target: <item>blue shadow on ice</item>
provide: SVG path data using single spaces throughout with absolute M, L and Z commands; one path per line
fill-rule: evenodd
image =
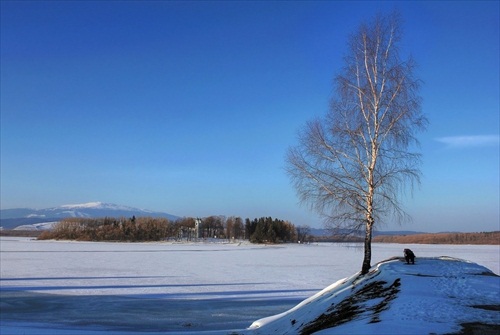
M 124 331 L 137 333 L 154 332 L 173 332 L 242 329 L 246 328 L 255 320 L 285 311 L 296 305 L 308 295 L 305 291 L 281 290 L 272 290 L 205 292 L 177 294 L 113 295 L 65 295 L 15 290 L 2 290 L 1 295 L 2 303 L 0 307 L 2 323 L 31 322 L 44 323 L 59 329 L 99 330 L 115 332 Z M 297 295 L 291 298 L 290 292 Z

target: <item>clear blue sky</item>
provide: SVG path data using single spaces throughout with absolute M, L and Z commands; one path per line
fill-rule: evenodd
M 404 1 L 400 2 L 285 2 L 51 1 L 1 1 L 1 208 L 29 207 L 38 208 L 93 201 L 101 201 L 172 213 L 181 216 L 235 215 L 250 218 L 269 216 L 318 227 L 323 226 L 317 216 L 300 205 L 283 167 L 286 148 L 297 143 L 296 132 L 305 122 L 326 112 L 332 92 L 333 77 L 341 68 L 347 37 L 364 20 L 380 11 L 385 12 L 398 8 L 405 20 L 404 53 L 411 53 L 419 65 L 417 73 L 422 80 L 423 110 L 431 122 L 427 132 L 420 135 L 423 156 L 422 185 L 403 201 L 414 222 L 398 228 L 389 224 L 382 229 L 432 231 L 499 231 L 499 90 L 499 2 Z

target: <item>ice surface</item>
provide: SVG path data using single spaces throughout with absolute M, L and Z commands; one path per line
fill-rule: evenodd
M 315 244 L 303 245 L 293 244 L 273 246 L 253 245 L 246 243 L 116 243 L 53 241 L 38 241 L 27 238 L 0 237 L 0 279 L 1 309 L 0 334 L 30 334 L 51 333 L 96 334 L 105 331 L 109 334 L 154 333 L 178 333 L 208 331 L 220 332 L 247 328 L 253 321 L 284 312 L 311 296 L 343 278 L 352 276 L 360 269 L 363 254 L 361 248 L 348 244 Z M 499 246 L 466 246 L 373 244 L 373 263 L 395 256 L 402 256 L 403 248 L 410 247 L 418 257 L 449 256 L 469 260 L 485 266 L 498 274 L 500 261 Z

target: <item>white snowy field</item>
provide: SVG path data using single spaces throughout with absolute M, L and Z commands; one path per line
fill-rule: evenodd
M 359 271 L 363 255 L 362 249 L 355 246 L 329 243 L 304 245 L 292 244 L 274 246 L 254 245 L 246 243 L 114 243 L 51 241 L 38 241 L 27 238 L 0 237 L 0 334 L 96 334 L 104 332 L 108 334 L 202 333 L 206 331 L 221 333 L 247 328 L 256 320 L 286 311 L 312 295 L 342 278 L 349 277 Z M 496 274 L 500 273 L 500 246 L 477 246 L 374 244 L 372 264 L 396 256 L 402 256 L 403 248 L 411 248 L 418 257 L 448 256 L 468 260 L 487 267 Z

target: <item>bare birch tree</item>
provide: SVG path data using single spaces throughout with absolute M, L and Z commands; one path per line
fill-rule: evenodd
M 335 91 L 329 111 L 324 117 L 308 122 L 299 134 L 299 144 L 289 149 L 287 156 L 287 171 L 295 187 L 300 200 L 326 217 L 328 221 L 336 227 L 364 231 L 364 256 L 361 272 L 366 275 L 371 266 L 371 244 L 373 227 L 390 218 L 400 221 L 409 218 L 402 208 L 399 198 L 407 187 L 419 182 L 420 176 L 420 153 L 411 151 L 418 147 L 417 132 L 425 130 L 428 121 L 421 111 L 419 91 L 419 80 L 414 77 L 414 64 L 411 56 L 403 60 L 398 50 L 402 35 L 399 14 L 393 13 L 389 15 L 378 15 L 372 21 L 362 24 L 357 32 L 350 37 L 344 66 L 335 80 Z

